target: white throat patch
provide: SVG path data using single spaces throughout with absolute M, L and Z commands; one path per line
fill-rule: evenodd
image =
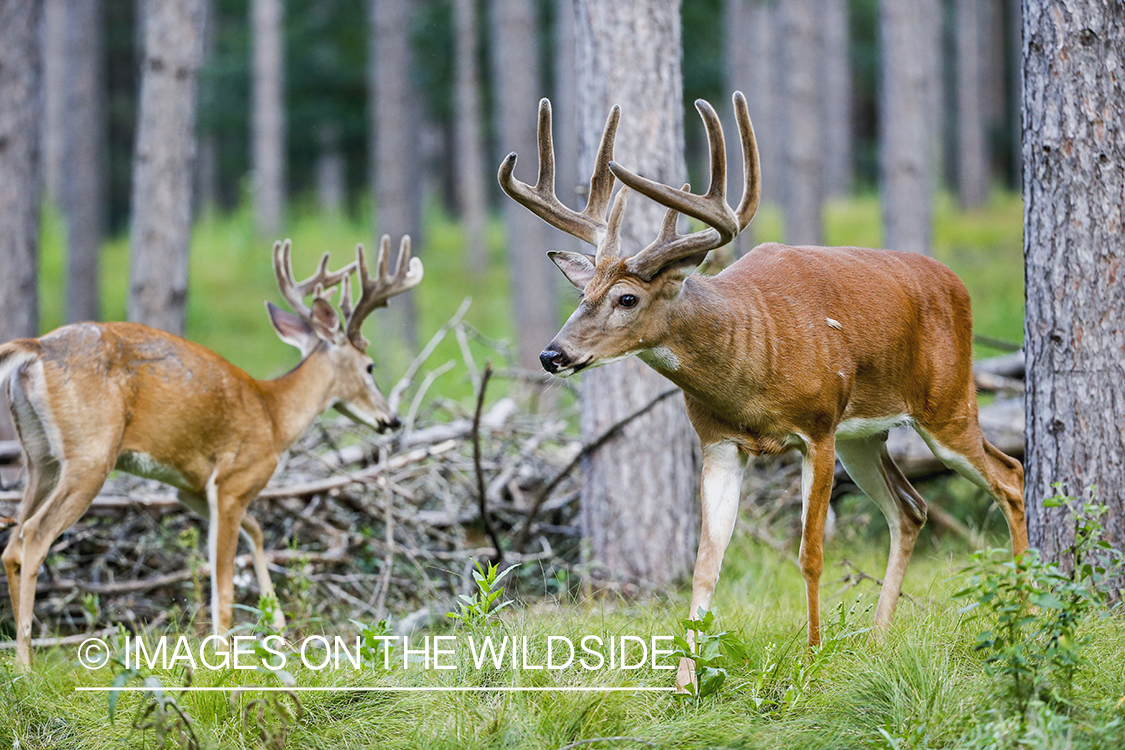
M 657 370 L 670 371 L 670 372 L 679 370 L 681 366 L 677 356 L 667 347 L 661 346 L 639 352 L 637 355 L 644 363 Z

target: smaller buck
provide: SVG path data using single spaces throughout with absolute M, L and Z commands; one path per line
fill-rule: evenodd
M 30 665 L 30 637 L 38 571 L 56 537 L 84 514 L 114 468 L 175 486 L 179 500 L 208 521 L 208 555 L 211 571 L 211 620 L 215 634 L 228 630 L 232 622 L 233 566 L 239 532 L 248 539 L 261 594 L 273 596 L 260 526 L 245 510 L 273 475 L 280 455 L 320 413 L 332 406 L 353 420 L 382 432 L 400 425 L 397 416 L 373 380 L 373 363 L 360 327 L 367 316 L 391 297 L 418 285 L 423 275 L 422 261 L 410 257 L 409 237 L 403 237 L 395 270 L 388 273 L 389 236 L 382 237 L 375 277 L 370 276 L 362 245 L 355 260 L 336 272 L 328 271 L 329 254 L 324 255 L 315 274 L 301 283 L 293 280 L 289 242 L 274 244 L 273 263 L 280 289 L 293 314 L 266 303 L 277 336 L 301 350 L 301 364 L 275 381 L 258 381 L 206 348 L 164 332 L 134 323 L 81 323 L 64 326 L 38 339 L 22 339 L 0 346 L 0 386 L 4 387 L 25 455 L 28 478 L 18 515 L 3 556 L 16 623 L 16 664 Z M 337 286 L 343 286 L 339 315 L 328 301 Z M 350 279 L 357 272 L 361 291 L 353 306 Z M 274 626 L 285 627 L 279 611 Z
M 498 181 L 509 195 L 551 225 L 597 247 L 595 257 L 575 252 L 548 253 L 570 282 L 582 292 L 581 303 L 540 357 L 546 371 L 563 376 L 635 355 L 679 386 L 702 447 L 702 522 L 689 617 L 709 607 L 738 510 L 742 474 L 747 456 L 798 449 L 803 454 L 800 563 L 806 583 L 809 646 L 820 643 L 819 598 L 824 527 L 837 455 L 857 485 L 880 507 L 890 526 L 890 558 L 875 615 L 876 633 L 888 628 L 915 542 L 926 517 L 926 505 L 886 453 L 885 442 L 890 426 L 910 423 L 945 464 L 993 495 L 1006 519 L 1016 555 L 1027 549 L 1022 465 L 990 445 L 980 433 L 971 363 L 971 314 L 967 289 L 948 267 L 918 254 L 856 248 L 795 247 L 764 243 L 712 278 L 693 273 L 710 251 L 729 242 L 747 226 L 759 206 L 760 180 L 757 150 L 744 96 L 733 97 L 742 146 L 745 186 L 737 210 L 727 205 L 725 142 L 717 114 L 706 101 L 697 101 L 710 143 L 711 183 L 706 195 L 697 195 L 639 177 L 611 160 L 620 108 L 614 107 L 607 120 L 583 212 L 570 211 L 555 196 L 550 103 L 542 99 L 539 111 L 539 178 L 534 187 L 514 179 L 515 153 L 501 164 Z M 656 240 L 640 250 L 621 248 L 620 227 L 630 188 L 668 208 Z M 679 212 L 696 219 L 707 228 L 684 235 L 676 232 Z M 683 660 L 676 680 L 679 688 L 695 681 L 691 661 Z M 625 183 L 609 205 L 615 177 Z

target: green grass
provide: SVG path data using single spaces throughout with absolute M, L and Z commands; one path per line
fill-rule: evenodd
M 734 667 L 719 694 L 695 704 L 664 693 L 629 692 L 607 693 L 379 693 L 363 692 L 301 693 L 303 718 L 289 729 L 287 748 L 555 748 L 593 737 L 633 737 L 661 747 L 875 748 L 879 747 L 954 748 L 1004 704 L 999 686 L 986 676 L 973 645 L 981 624 L 957 610 L 962 603 L 953 597 L 968 550 L 922 538 L 891 633 L 878 645 L 866 633 L 877 591 L 870 583 L 842 591 L 836 562 L 846 557 L 872 573 L 883 563 L 884 534 L 875 534 L 861 546 L 829 545 L 823 591 L 828 649 L 810 662 L 804 647 L 803 581 L 794 565 L 740 535 L 732 543 L 716 597 L 720 625 L 745 640 L 750 660 Z M 289 666 L 297 685 L 305 687 L 670 686 L 674 673 L 645 667 L 634 671 L 592 670 L 477 669 L 471 662 L 467 638 L 514 636 L 530 640 L 529 665 L 543 664 L 547 636 L 565 636 L 577 643 L 583 636 L 668 635 L 678 633 L 686 592 L 652 602 L 531 600 L 508 612 L 497 627 L 464 632 L 439 623 L 436 633 L 454 636 L 452 670 L 381 668 L 312 671 Z M 16 676 L 8 656 L 0 658 L 0 746 L 82 748 L 154 747 L 153 731 L 132 733 L 132 724 L 144 699 L 136 693 L 121 696 L 114 724 L 107 719 L 107 695 L 75 692 L 75 686 L 108 687 L 114 672 L 79 669 L 73 647 L 37 651 L 35 672 Z M 1125 742 L 1125 714 L 1116 706 L 1125 693 L 1125 628 L 1119 616 L 1089 623 L 1091 665 L 1078 676 L 1077 701 L 1066 721 L 1066 735 L 1050 735 L 1041 747 L 1110 748 Z M 178 698 L 205 748 L 260 748 L 257 732 L 243 725 L 243 713 L 255 694 L 190 693 Z M 197 669 L 190 680 L 193 686 L 278 685 L 276 679 L 258 673 Z M 185 684 L 185 670 L 155 671 L 165 686 Z M 323 632 L 351 638 L 358 628 L 338 622 Z M 618 742 L 596 747 L 646 747 L 640 743 Z M 764 681 L 757 677 L 770 664 L 778 665 Z M 298 621 L 297 636 L 315 632 Z M 791 699 L 777 703 L 788 688 Z

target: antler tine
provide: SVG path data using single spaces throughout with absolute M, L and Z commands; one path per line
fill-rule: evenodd
M 330 296 L 335 287 L 345 280 L 355 267 L 355 263 L 349 263 L 335 273 L 328 270 L 330 253 L 324 253 L 314 274 L 301 282 L 296 282 L 293 273 L 291 258 L 291 241 L 287 239 L 284 243 L 275 242 L 273 251 L 274 271 L 283 297 L 295 313 L 307 317 L 311 315 L 311 308 L 304 303 L 304 298 L 313 292 L 317 297 Z
M 759 155 L 752 123 L 749 116 L 746 99 L 741 91 L 736 91 L 732 96 L 743 156 L 744 188 L 743 196 L 735 213 L 738 218 L 739 233 L 747 226 L 755 215 L 759 205 L 761 196 L 761 177 Z
M 608 167 L 612 154 L 613 143 L 620 110 L 615 106 L 611 111 L 604 130 L 593 175 L 590 180 L 589 193 L 586 208 L 581 212 L 572 211 L 558 200 L 555 189 L 555 166 L 553 144 L 551 104 L 545 97 L 540 103 L 538 118 L 538 147 L 539 169 L 536 185 L 533 187 L 513 177 L 517 156 L 515 152 L 510 153 L 501 164 L 498 174 L 499 184 L 509 196 L 551 225 L 595 246 L 599 245 L 606 231 L 605 213 L 608 206 L 613 183 L 613 176 Z
M 717 229 L 711 228 L 685 235 L 678 234 L 676 227 L 680 213 L 676 208 L 669 208 L 666 212 L 657 238 L 649 246 L 627 259 L 627 266 L 630 271 L 645 279 L 649 280 L 667 264 L 675 260 L 697 256 L 700 263 L 704 260 L 706 253 L 723 244 Z M 690 190 L 690 185 L 685 183 L 680 191 L 685 192 Z
M 400 242 L 399 253 L 394 272 L 388 274 L 388 258 L 390 250 L 390 235 L 381 236 L 379 252 L 376 263 L 376 274 L 373 278 L 369 274 L 363 245 L 357 245 L 357 265 L 360 284 L 360 295 L 354 307 L 351 307 L 350 292 L 345 292 L 348 296 L 348 309 L 345 313 L 347 337 L 360 349 L 366 349 L 369 343 L 361 334 L 361 326 L 366 317 L 375 309 L 386 305 L 389 298 L 413 288 L 423 279 L 423 268 L 421 259 L 411 257 L 411 242 L 408 235 L 404 235 Z
M 608 259 L 614 259 L 620 257 L 620 233 L 625 209 L 630 189 L 626 186 L 622 186 L 614 199 L 610 212 L 605 236 L 596 253 L 595 263 L 599 264 Z
M 699 98 L 696 102 L 696 107 L 703 119 L 708 136 L 711 159 L 711 183 L 707 193 L 699 196 L 636 175 L 616 162 L 611 162 L 609 166 L 615 176 L 625 184 L 661 204 L 700 220 L 717 231 L 720 238 L 719 245 L 729 242 L 739 231 L 738 218 L 726 203 L 726 181 L 725 146 L 721 124 L 717 115 L 709 103 Z
M 611 109 L 606 121 L 596 157 L 594 169 L 589 182 L 587 202 L 583 214 L 593 221 L 601 222 L 605 219 L 611 196 L 614 183 L 614 177 L 609 166 L 613 159 L 613 152 L 616 133 L 620 118 L 620 106 L 615 104 Z

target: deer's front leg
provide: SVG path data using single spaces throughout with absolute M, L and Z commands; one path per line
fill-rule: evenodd
M 799 554 L 799 563 L 805 579 L 808 617 L 808 643 L 811 648 L 820 644 L 819 585 L 823 567 L 823 546 L 825 521 L 832 489 L 835 462 L 834 435 L 824 439 L 808 442 L 803 453 L 802 476 L 802 535 Z
M 700 539 L 694 572 L 689 618 L 698 619 L 699 608 L 708 610 L 719 574 L 723 556 L 731 537 L 738 509 L 742 475 L 746 460 L 733 442 L 722 442 L 703 447 L 703 458 L 701 500 L 702 514 Z M 680 663 L 676 681 L 676 688 L 682 691 L 689 684 L 695 684 L 695 666 L 692 660 L 684 658 Z M 688 631 L 687 636 L 688 643 L 694 646 L 694 632 Z

